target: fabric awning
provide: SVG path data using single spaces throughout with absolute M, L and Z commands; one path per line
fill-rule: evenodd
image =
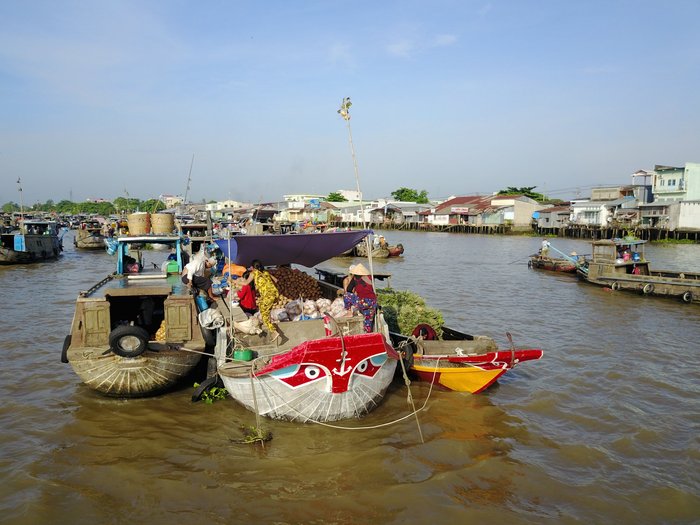
M 352 230 L 354 231 L 319 233 L 297 234 L 239 235 L 228 239 L 216 239 L 216 243 L 226 257 L 236 264 L 249 267 L 254 259 L 260 260 L 263 265 L 299 264 L 308 267 L 312 267 L 319 263 L 341 254 L 351 249 L 369 234 L 372 230 Z

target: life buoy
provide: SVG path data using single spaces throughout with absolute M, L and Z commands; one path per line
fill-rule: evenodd
M 420 337 L 425 340 L 437 340 L 437 333 L 433 327 L 426 323 L 421 323 L 416 326 L 412 332 L 412 335 L 417 338 Z
M 128 325 L 119 325 L 110 333 L 109 340 L 110 350 L 117 355 L 124 357 L 131 358 L 137 357 L 143 353 L 146 349 L 149 338 L 148 332 L 141 327 Z
M 682 300 L 687 303 L 689 303 L 693 301 L 693 296 L 692 292 L 688 291 L 686 291 L 682 296 Z
M 618 282 L 613 282 L 611 286 L 611 289 L 615 291 L 619 290 L 620 288 L 620 283 Z
M 654 290 L 654 286 L 652 283 L 648 283 L 643 286 L 642 291 L 645 294 L 649 294 L 653 292 Z

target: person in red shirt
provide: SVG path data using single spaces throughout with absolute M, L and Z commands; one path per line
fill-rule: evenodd
M 255 294 L 254 281 L 251 280 L 249 283 L 243 285 L 237 292 L 239 300 L 239 305 L 246 314 L 250 316 L 254 314 L 258 311 Z M 244 281 L 248 279 L 250 273 L 247 271 L 243 273 L 242 277 Z

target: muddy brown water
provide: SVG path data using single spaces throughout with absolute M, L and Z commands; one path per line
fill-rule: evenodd
M 353 430 L 263 420 L 274 437 L 264 448 L 237 444 L 243 425 L 255 425 L 255 416 L 229 399 L 210 404 L 190 402 L 191 387 L 149 399 L 119 400 L 102 397 L 81 384 L 69 365 L 60 363 L 60 349 L 71 322 L 75 296 L 113 270 L 112 258 L 103 252 L 75 252 L 68 234 L 65 255 L 56 262 L 0 268 L 3 328 L 0 343 L 4 358 L 2 376 L 0 522 L 14 524 L 61 523 L 305 523 L 312 524 L 397 523 L 698 523 L 700 514 L 700 306 L 606 290 L 563 276 L 527 269 L 527 256 L 538 249 L 539 239 L 530 238 L 391 231 L 386 236 L 391 243 L 402 242 L 404 257 L 374 262 L 375 271 L 392 273 L 392 286 L 416 291 L 444 313 L 448 326 L 494 337 L 500 346 L 508 347 L 507 330 L 517 345 L 544 348 L 545 358 L 512 369 L 495 387 L 478 396 L 430 389 L 428 384 L 411 384 L 415 404 L 427 406 L 418 416 L 423 443 L 414 417 L 391 423 L 409 413 L 405 384 L 396 381 L 379 407 L 362 420 L 342 423 Z M 653 267 L 700 272 L 700 245 L 650 246 L 646 253 Z M 567 252 L 590 253 L 588 242 L 554 239 L 553 245 Z M 335 259 L 319 267 L 342 270 L 355 260 Z

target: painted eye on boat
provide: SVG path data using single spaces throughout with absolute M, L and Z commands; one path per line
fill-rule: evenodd
M 321 371 L 318 367 L 314 366 L 307 366 L 304 371 L 305 376 L 309 379 L 313 380 L 318 378 L 321 374 Z
M 380 362 L 375 363 L 372 358 L 364 360 L 358 364 L 355 368 L 354 372 L 368 377 L 373 377 L 380 368 L 382 363 Z

